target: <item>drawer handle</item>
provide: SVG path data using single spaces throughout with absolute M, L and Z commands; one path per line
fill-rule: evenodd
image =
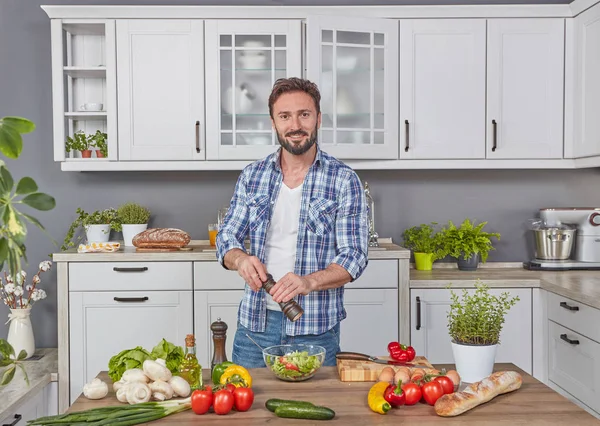
M 113 267 L 113 271 L 120 272 L 143 272 L 148 270 L 148 267 Z
M 114 297 L 114 301 L 121 302 L 143 302 L 149 300 L 149 298 L 147 297 Z
M 560 336 L 561 340 L 562 340 L 572 345 L 577 345 L 580 343 L 579 340 L 573 340 L 568 338 L 566 334 L 561 334 Z
M 416 299 L 416 324 L 416 330 L 420 330 L 421 328 L 421 300 L 419 296 L 417 296 Z
M 566 303 L 568 302 L 560 302 L 560 306 L 571 311 L 579 311 L 579 307 L 577 306 L 571 306 Z
M 21 420 L 22 416 L 23 415 L 17 414 L 14 415 L 15 420 L 12 423 L 8 424 L 4 424 L 1 426 L 14 426 Z

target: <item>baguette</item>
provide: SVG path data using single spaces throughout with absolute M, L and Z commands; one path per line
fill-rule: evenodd
M 189 234 L 179 229 L 173 228 L 150 228 L 138 234 L 133 238 L 132 242 L 135 247 L 144 248 L 180 248 L 186 246 L 191 240 Z
M 520 388 L 522 383 L 522 378 L 519 373 L 512 371 L 504 371 L 494 373 L 481 381 L 472 384 L 462 391 L 444 395 L 437 400 L 434 406 L 435 412 L 440 416 L 448 417 L 459 415 L 479 405 L 489 401 L 500 394 L 511 392 Z

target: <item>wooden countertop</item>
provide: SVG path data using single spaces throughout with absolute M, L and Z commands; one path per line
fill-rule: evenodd
M 226 415 L 216 415 L 212 411 L 200 417 L 189 410 L 148 424 L 153 425 L 193 425 L 230 424 L 235 421 L 245 425 L 281 424 L 286 425 L 306 425 L 312 423 L 305 420 L 280 419 L 266 409 L 264 404 L 267 399 L 274 398 L 304 400 L 329 407 L 336 412 L 336 417 L 332 420 L 333 424 L 348 425 L 397 424 L 421 426 L 432 425 L 514 425 L 518 424 L 537 425 L 598 425 L 599 421 L 582 409 L 537 380 L 511 364 L 496 364 L 496 370 L 517 370 L 523 377 L 523 385 L 518 391 L 500 396 L 457 417 L 445 418 L 436 415 L 432 406 L 421 404 L 393 409 L 384 416 L 373 412 L 367 406 L 367 393 L 374 382 L 340 382 L 335 367 L 324 367 L 312 378 L 306 382 L 291 383 L 278 380 L 271 372 L 264 368 L 251 370 L 255 400 L 252 408 L 246 412 L 232 412 Z M 107 382 L 111 390 L 105 399 L 93 401 L 80 396 L 70 408 L 69 412 L 120 404 L 112 391 L 111 381 L 106 372 L 101 372 L 98 377 Z M 203 370 L 203 376 L 205 380 L 209 377 L 209 370 Z

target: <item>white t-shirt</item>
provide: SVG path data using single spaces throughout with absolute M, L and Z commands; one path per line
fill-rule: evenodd
M 274 208 L 266 238 L 265 248 L 266 268 L 276 282 L 289 272 L 294 272 L 296 259 L 296 249 L 302 191 L 303 184 L 293 189 L 291 189 L 282 183 Z M 281 310 L 279 304 L 273 300 L 271 296 L 267 293 L 266 297 L 267 303 L 267 309 L 274 310 Z

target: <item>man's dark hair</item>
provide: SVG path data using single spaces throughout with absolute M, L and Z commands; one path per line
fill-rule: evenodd
M 283 78 L 276 81 L 270 94 L 268 103 L 270 116 L 273 118 L 273 105 L 282 94 L 293 92 L 304 92 L 311 96 L 315 104 L 317 115 L 320 113 L 320 102 L 321 96 L 318 88 L 316 84 L 308 80 L 295 77 Z

